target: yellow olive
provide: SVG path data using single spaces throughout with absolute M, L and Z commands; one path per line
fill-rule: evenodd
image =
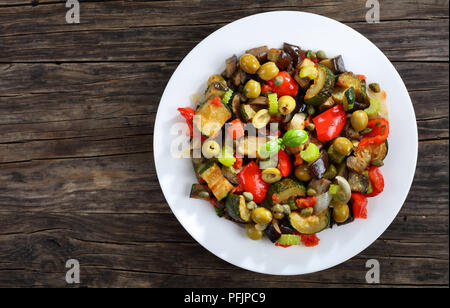
M 284 213 L 277 212 L 274 214 L 274 218 L 278 220 L 279 220 L 283 219 L 285 215 L 284 214 Z
M 255 223 L 263 225 L 270 223 L 272 221 L 273 217 L 272 212 L 267 209 L 263 207 L 260 207 L 252 211 L 252 219 Z
M 308 181 L 312 178 L 308 170 L 308 166 L 305 164 L 301 164 L 303 165 L 299 165 L 295 170 L 295 176 L 301 181 L 307 182 Z
M 351 124 L 353 128 L 357 131 L 361 131 L 365 129 L 367 127 L 368 123 L 368 116 L 366 112 L 362 110 L 354 111 L 351 117 Z
M 348 204 L 343 203 L 339 203 L 335 205 L 333 209 L 333 216 L 334 220 L 338 223 L 344 223 L 349 217 L 349 213 L 350 213 Z
M 260 64 L 257 58 L 254 56 L 250 54 L 246 54 L 241 57 L 239 62 L 242 69 L 244 71 L 247 73 L 251 74 L 255 74 L 258 70 L 260 68 Z
M 248 237 L 253 240 L 257 240 L 261 239 L 263 235 L 263 231 L 257 229 L 254 224 L 247 224 L 245 228 L 245 231 Z
M 283 115 L 285 115 L 289 114 L 293 112 L 296 106 L 296 102 L 294 98 L 290 96 L 283 96 L 278 100 L 279 107 L 278 111 Z
M 279 72 L 279 70 L 275 63 L 273 62 L 267 62 L 260 67 L 258 71 L 258 76 L 262 79 L 266 81 L 271 80 L 277 76 Z
M 218 82 L 222 84 L 225 83 L 226 85 L 226 82 L 223 77 L 223 76 L 216 74 L 217 75 L 213 75 L 209 77 L 208 82 L 208 86 L 213 83 L 216 82 Z
M 282 177 L 281 174 L 280 170 L 276 168 L 267 168 L 269 169 L 265 169 L 262 173 L 262 178 L 264 182 L 269 183 L 275 183 L 281 180 Z
M 244 93 L 246 96 L 246 97 L 251 99 L 259 97 L 261 93 L 261 84 L 258 82 L 254 80 L 249 80 L 246 84 L 244 88 Z
M 344 137 L 339 137 L 334 141 L 333 146 L 334 150 L 338 153 L 346 156 L 350 155 L 352 150 L 353 150 L 353 143 L 348 139 Z

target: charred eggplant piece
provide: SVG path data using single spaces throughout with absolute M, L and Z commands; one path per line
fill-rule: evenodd
M 352 171 L 349 174 L 348 178 L 348 182 L 350 186 L 352 192 L 358 192 L 364 194 L 368 193 L 369 185 L 369 181 L 367 177 L 362 174 Z
M 302 60 L 301 53 L 302 51 L 300 47 L 298 46 L 287 43 L 284 43 L 283 48 L 283 49 L 286 53 L 290 55 L 293 61 L 293 66 L 296 67 Z
M 330 186 L 333 183 L 329 180 L 324 178 L 320 179 L 312 179 L 308 186 L 308 189 L 313 189 L 316 191 L 317 195 L 320 195 L 327 192 L 329 190 Z
M 226 60 L 226 64 L 225 77 L 229 79 L 232 78 L 235 73 L 237 69 L 237 66 L 238 60 L 236 55 L 233 55 L 233 56 Z
M 345 64 L 341 55 L 337 56 L 337 57 L 329 59 L 325 59 L 321 61 L 320 60 L 320 64 L 324 65 L 329 68 L 332 72 L 336 74 L 340 74 L 346 72 Z
M 268 106 L 269 102 L 268 98 L 264 96 L 260 96 L 254 99 L 249 100 L 248 104 L 258 106 Z
M 319 158 L 311 164 L 308 168 L 309 172 L 316 178 L 319 179 L 323 178 L 323 176 L 326 172 L 329 166 L 329 161 L 327 152 L 324 150 L 322 150 Z
M 293 63 L 293 60 L 291 56 L 283 50 L 277 49 L 270 49 L 268 55 L 268 60 L 269 60 L 275 63 L 280 70 L 286 70 L 289 65 Z
M 239 113 L 241 102 L 241 94 L 238 93 L 233 96 L 232 102 L 231 104 L 233 113 L 236 117 L 240 118 L 240 111 Z
M 267 57 L 269 50 L 270 49 L 266 46 L 260 46 L 262 47 L 257 47 L 246 51 L 247 54 L 251 54 L 257 58 L 259 62 L 261 62 L 262 63 L 267 61 Z
M 292 226 L 290 222 L 288 217 L 284 217 L 283 219 L 279 221 L 279 228 L 283 235 L 284 234 L 293 234 L 295 230 Z
M 240 68 L 235 72 L 235 73 L 232 78 L 233 79 L 233 83 L 235 87 L 239 87 L 239 86 L 244 84 L 247 81 L 248 77 L 246 73 Z
M 340 176 L 346 179 L 348 178 L 348 171 L 345 160 L 344 162 L 343 162 L 337 166 L 337 176 Z
M 272 222 L 265 231 L 266 236 L 274 243 L 278 241 L 282 234 L 282 231 L 281 231 L 277 221 L 275 220 L 272 221 Z

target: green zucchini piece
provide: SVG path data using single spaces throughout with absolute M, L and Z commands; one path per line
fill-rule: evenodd
M 326 101 L 331 95 L 335 84 L 335 76 L 332 71 L 323 65 L 318 64 L 318 77 L 314 80 L 314 84 L 308 89 L 304 98 L 305 103 L 309 105 L 316 106 L 320 105 Z
M 250 221 L 251 213 L 247 208 L 244 196 L 240 195 L 237 195 L 230 193 L 227 198 L 225 205 L 228 213 L 230 217 L 237 221 L 242 222 L 248 222 Z
M 222 102 L 218 105 L 212 104 L 212 100 L 209 100 L 198 108 L 193 119 L 193 123 L 196 128 L 203 136 L 210 137 L 215 136 L 221 129 L 224 125 L 232 116 L 230 111 Z
M 190 197 L 190 198 L 206 200 L 209 200 L 211 197 L 210 193 L 207 187 L 207 186 L 199 184 L 193 184 L 191 188 Z
M 329 227 L 330 221 L 330 212 L 328 210 L 318 215 L 313 215 L 306 217 L 301 216 L 298 212 L 293 212 L 289 215 L 289 219 L 291 224 L 298 232 L 302 234 L 307 235 L 318 233 Z
M 348 89 L 353 86 L 356 96 L 357 101 L 361 102 L 365 102 L 365 86 L 363 90 L 363 85 L 360 79 L 355 75 L 352 73 L 348 72 L 340 75 L 339 76 L 337 80 L 336 85 L 343 88 Z
M 345 95 L 347 103 L 347 105 L 344 104 L 344 110 L 347 111 L 352 110 L 354 107 L 356 99 L 356 95 L 355 91 L 353 87 L 350 87 L 350 88 L 346 90 Z
M 249 122 L 256 114 L 256 112 L 250 105 L 246 104 L 241 104 L 240 109 L 240 113 L 241 117 L 244 122 Z
M 280 181 L 275 183 L 271 185 L 267 193 L 266 198 L 267 202 L 272 206 L 275 204 L 272 199 L 272 195 L 276 194 L 279 200 L 278 203 L 282 203 L 292 197 L 301 197 L 306 196 L 306 189 L 304 185 L 295 180 L 289 178 L 285 178 Z
M 228 193 L 233 189 L 233 185 L 224 177 L 219 166 L 214 162 L 211 164 L 206 164 L 208 165 L 199 172 L 203 180 L 207 183 L 209 188 L 217 199 L 219 201 L 227 197 Z
M 217 96 L 221 97 L 222 98 L 225 94 L 227 90 L 220 82 L 212 82 L 208 87 L 206 91 L 205 96 L 207 100 L 211 99 Z

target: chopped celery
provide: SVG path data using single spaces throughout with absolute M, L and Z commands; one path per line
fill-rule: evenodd
M 297 235 L 289 234 L 282 234 L 280 238 L 278 239 L 277 243 L 280 245 L 286 245 L 291 246 L 296 245 L 300 245 L 301 240 L 301 236 Z
M 332 184 L 331 184 L 329 189 L 329 193 L 330 195 L 334 195 L 338 193 L 336 192 L 338 192 L 340 187 L 338 186 L 340 185 Z
M 300 78 L 308 78 L 311 80 L 313 80 L 317 78 L 319 74 L 318 69 L 314 66 L 306 66 L 301 69 L 299 74 Z
M 364 110 L 368 115 L 369 116 L 375 116 L 379 112 L 381 105 L 380 101 L 378 99 L 374 98 L 370 98 L 370 104 L 369 108 L 368 108 Z
M 228 104 L 233 94 L 233 90 L 229 89 L 224 95 L 222 99 L 222 101 L 224 104 Z
M 308 162 L 313 162 L 317 160 L 320 156 L 320 151 L 318 147 L 318 146 L 313 143 L 310 143 L 306 149 L 300 153 L 301 158 L 305 161 Z
M 272 115 L 277 115 L 278 113 L 278 100 L 276 92 L 268 95 L 269 105 L 269 114 Z

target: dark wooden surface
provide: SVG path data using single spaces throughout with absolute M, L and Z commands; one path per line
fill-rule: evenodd
M 104 287 L 365 287 L 366 261 L 375 257 L 381 264 L 381 286 L 397 287 L 412 286 L 449 286 L 448 216 L 449 212 L 449 102 L 449 30 L 448 1 L 381 1 L 381 24 L 365 23 L 365 1 L 297 1 L 293 0 L 241 1 L 81 1 L 81 24 L 66 25 L 64 0 L 0 0 L 0 287 L 38 286 L 65 287 L 65 261 L 71 258 L 79 259 L 81 266 L 81 286 Z M 260 275 L 234 267 L 209 253 L 192 239 L 176 220 L 165 201 L 157 181 L 152 154 L 152 134 L 157 107 L 166 83 L 181 60 L 195 45 L 212 32 L 231 21 L 255 13 L 280 9 L 313 12 L 339 20 L 367 36 L 389 57 L 403 78 L 412 98 L 418 122 L 420 146 L 416 176 L 407 202 L 389 229 L 372 245 L 359 255 L 335 268 L 309 275 L 286 277 Z

